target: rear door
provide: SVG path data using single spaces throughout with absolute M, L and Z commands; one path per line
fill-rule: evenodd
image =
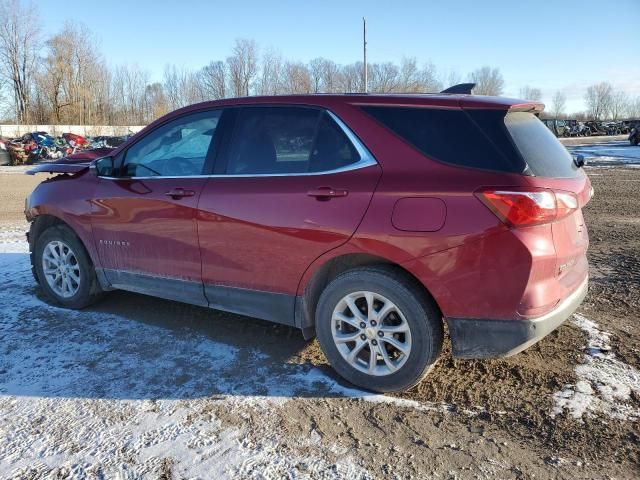
M 160 126 L 144 136 L 125 151 L 120 175 L 115 178 L 101 178 L 94 203 L 92 219 L 94 236 L 102 266 L 110 283 L 116 287 L 197 304 L 207 305 L 202 289 L 201 262 L 196 220 L 197 204 L 207 179 L 203 174 L 206 159 L 213 154 L 214 139 L 221 111 L 217 110 L 186 114 Z
M 292 323 L 294 301 L 299 281 L 307 267 L 320 255 L 346 242 L 357 228 L 369 204 L 381 170 L 370 154 L 341 121 L 323 110 L 303 107 L 260 107 L 234 108 L 235 124 L 233 135 L 227 139 L 225 153 L 216 165 L 216 174 L 208 181 L 199 204 L 198 228 L 202 255 L 202 272 L 206 295 L 212 306 L 283 323 Z

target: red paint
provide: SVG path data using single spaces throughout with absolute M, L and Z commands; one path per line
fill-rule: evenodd
M 402 198 L 396 202 L 392 215 L 392 222 L 395 228 L 403 231 L 426 232 L 434 232 L 439 230 L 443 227 L 446 217 L 446 205 L 442 199 L 430 197 L 414 197 L 412 198 Z
M 152 180 L 123 180 L 100 179 L 94 195 L 92 216 L 93 232 L 100 263 L 103 268 L 150 274 L 196 281 L 201 281 L 201 258 L 196 221 L 197 206 L 200 194 L 206 182 L 206 178 L 194 178 L 172 179 L 156 178 Z M 196 195 L 176 199 L 166 194 L 179 188 L 194 191 Z M 127 242 L 127 246 L 114 248 L 110 242 Z
M 332 258 L 356 253 L 373 255 L 407 269 L 430 291 L 446 317 L 512 319 L 543 314 L 574 291 L 587 275 L 586 251 L 588 239 L 580 208 L 589 200 L 590 183 L 584 173 L 574 179 L 548 179 L 462 168 L 431 160 L 395 136 L 357 107 L 364 104 L 407 105 L 442 108 L 536 109 L 540 106 L 502 98 L 436 95 L 415 96 L 315 95 L 231 99 L 186 107 L 158 120 L 113 151 L 114 157 L 167 120 L 197 110 L 243 105 L 309 105 L 328 109 L 349 126 L 376 158 L 379 165 L 340 174 L 290 177 L 259 177 L 128 180 L 99 179 L 87 171 L 41 184 L 30 197 L 28 218 L 43 214 L 55 215 L 69 224 L 85 243 L 96 266 L 273 292 L 301 295 L 319 268 Z M 542 188 L 572 192 L 579 198 L 579 208 L 559 221 L 514 229 L 500 220 L 473 192 L 489 187 Z M 174 198 L 164 195 L 175 187 L 193 191 L 193 196 Z M 115 249 L 100 244 L 100 240 L 130 242 L 130 247 Z M 340 193 L 326 198 L 308 195 L 321 188 Z M 90 160 L 91 153 L 83 153 L 79 162 Z

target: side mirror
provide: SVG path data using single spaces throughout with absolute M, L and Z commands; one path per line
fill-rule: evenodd
M 94 173 L 97 177 L 108 177 L 113 176 L 114 172 L 114 158 L 111 156 L 105 156 L 97 159 L 90 164 L 90 171 Z
M 586 162 L 586 161 L 583 155 L 580 154 L 575 157 L 574 160 L 575 165 L 580 168 L 585 166 Z

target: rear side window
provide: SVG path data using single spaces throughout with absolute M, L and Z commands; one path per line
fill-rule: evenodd
M 320 119 L 313 151 L 310 159 L 309 172 L 317 172 L 333 170 L 358 162 L 361 158 L 353 145 L 339 126 L 332 120 L 328 114 L 323 113 Z
M 498 112 L 502 117 L 495 117 L 495 111 L 492 119 L 491 134 L 499 133 L 498 137 L 487 135 L 465 111 L 458 109 L 443 109 L 406 107 L 364 107 L 363 109 L 399 136 L 429 157 L 443 162 L 460 166 L 514 173 L 524 173 L 527 166 L 514 149 L 507 136 L 503 121 L 504 112 Z
M 333 170 L 357 162 L 360 158 L 354 147 L 346 136 L 330 116 L 321 110 L 302 107 L 244 107 L 237 119 L 231 147 L 228 155 L 227 174 L 282 174 L 311 173 Z
M 236 124 L 227 169 L 228 174 L 265 174 L 306 172 L 312 151 L 316 128 L 320 111 L 302 108 L 253 107 L 242 109 Z
M 548 177 L 574 177 L 579 175 L 580 170 L 575 164 L 569 152 L 557 139 L 553 133 L 533 114 L 524 112 L 511 112 L 506 115 L 504 122 L 511 136 L 522 156 L 526 161 L 532 173 L 537 176 Z

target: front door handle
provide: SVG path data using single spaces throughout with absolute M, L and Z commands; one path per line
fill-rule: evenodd
M 195 191 L 186 189 L 179 187 L 178 188 L 174 188 L 164 194 L 174 199 L 179 199 L 185 197 L 191 197 L 195 195 Z
M 315 197 L 319 200 L 328 200 L 332 198 L 339 197 L 345 197 L 348 195 L 348 191 L 344 189 L 337 189 L 329 187 L 319 187 L 321 188 L 314 189 L 307 192 L 308 197 L 309 196 Z

